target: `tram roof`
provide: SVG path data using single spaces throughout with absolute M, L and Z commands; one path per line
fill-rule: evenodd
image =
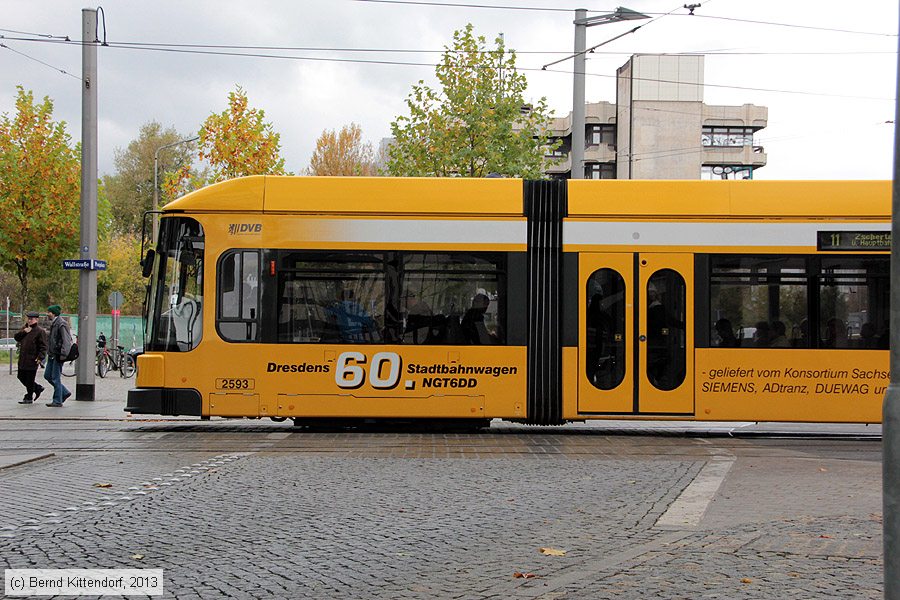
M 484 215 L 521 217 L 523 213 L 523 181 L 518 179 L 343 177 L 252 176 L 218 183 L 188 194 L 166 205 L 164 211 L 309 213 L 313 214 L 347 214 Z M 568 217 L 657 217 L 815 218 L 820 217 L 889 218 L 891 209 L 891 181 L 759 181 L 568 180 Z

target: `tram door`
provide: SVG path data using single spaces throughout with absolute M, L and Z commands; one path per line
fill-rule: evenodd
M 581 296 L 579 351 L 579 393 L 578 408 L 580 413 L 687 415 L 693 414 L 693 256 L 689 254 L 657 253 L 585 253 L 580 256 L 579 277 Z
M 638 382 L 638 413 L 694 414 L 693 351 L 693 255 L 668 253 L 642 253 L 637 255 L 638 289 L 638 343 L 639 349 Z

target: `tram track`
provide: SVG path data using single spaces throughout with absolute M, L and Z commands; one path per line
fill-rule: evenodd
M 816 445 L 783 447 L 730 445 L 684 446 L 651 444 L 593 448 L 580 446 L 552 445 L 505 447 L 475 443 L 451 444 L 424 442 L 373 443 L 370 439 L 360 443 L 336 443 L 324 440 L 303 444 L 286 443 L 282 440 L 256 441 L 252 443 L 230 439 L 215 440 L 207 439 L 202 443 L 186 444 L 181 440 L 168 441 L 155 438 L 151 440 L 99 445 L 94 441 L 72 442 L 57 445 L 53 444 L 9 440 L 4 443 L 5 453 L 20 454 L 47 452 L 58 454 L 97 454 L 120 453 L 156 454 L 202 452 L 230 452 L 234 451 L 297 455 L 411 458 L 471 458 L 483 460 L 501 459 L 613 460 L 622 459 L 655 461 L 662 460 L 686 460 L 707 461 L 730 455 L 746 460 L 789 460 L 803 462 L 834 461 L 844 463 L 879 462 L 881 458 L 880 448 L 874 448 L 869 444 L 837 447 Z

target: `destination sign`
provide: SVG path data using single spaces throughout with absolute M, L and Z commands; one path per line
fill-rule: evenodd
M 891 251 L 891 231 L 818 231 L 817 236 L 817 247 L 819 251 Z

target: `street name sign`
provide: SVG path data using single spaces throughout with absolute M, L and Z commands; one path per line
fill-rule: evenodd
M 63 268 L 66 270 L 106 270 L 108 261 L 95 259 L 63 259 Z

